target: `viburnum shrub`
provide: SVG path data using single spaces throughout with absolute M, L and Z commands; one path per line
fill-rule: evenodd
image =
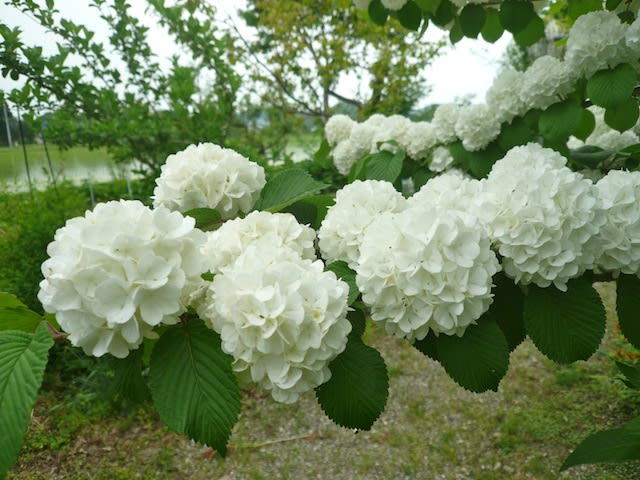
M 147 383 L 160 418 L 171 428 L 224 453 L 240 408 L 240 383 L 268 391 L 275 401 L 290 403 L 313 390 L 322 409 L 335 423 L 350 428 L 369 430 L 384 409 L 388 395 L 388 378 L 383 357 L 361 339 L 368 320 L 439 362 L 455 382 L 474 393 L 497 389 L 508 368 L 510 353 L 528 336 L 542 353 L 559 364 L 588 359 L 597 349 L 605 332 L 605 308 L 592 285 L 595 280 L 616 281 L 618 316 L 622 333 L 632 345 L 640 348 L 640 150 L 637 95 L 640 66 L 640 22 L 634 2 L 608 2 L 603 10 L 594 1 L 572 13 L 564 58 L 541 56 L 524 73 L 504 69 L 496 78 L 483 104 L 439 106 L 430 122 L 413 122 L 405 117 L 374 115 L 361 123 L 339 114 L 328 120 L 318 157 L 330 155 L 338 172 L 348 177 L 348 185 L 334 193 L 299 168 L 286 169 L 266 181 L 263 169 L 234 151 L 211 144 L 193 145 L 169 157 L 156 184 L 153 209 L 132 201 L 108 202 L 66 222 L 48 247 L 39 297 L 48 314 L 45 321 L 9 294 L 0 294 L 3 321 L 0 342 L 0 472 L 8 469 L 17 455 L 53 339 L 67 339 L 90 355 L 118 357 L 121 395 L 131 396 Z M 451 40 L 479 36 L 493 42 L 507 29 L 522 46 L 534 43 L 545 34 L 538 11 L 545 2 L 385 1 L 355 1 L 375 23 L 384 23 L 390 15 L 412 30 L 432 23 L 449 28 Z M 563 468 L 582 463 L 639 459 L 640 418 L 622 428 L 589 437 L 566 461 Z M 640 367 L 622 366 L 630 386 L 640 387 Z M 621 446 L 615 451 L 602 449 L 609 441 Z

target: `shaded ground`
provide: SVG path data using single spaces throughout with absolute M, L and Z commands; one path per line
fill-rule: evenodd
M 39 400 L 21 456 L 9 478 L 22 479 L 200 479 L 543 479 L 640 480 L 640 461 L 623 465 L 578 467 L 560 475 L 557 470 L 568 454 L 588 433 L 618 426 L 640 412 L 640 399 L 632 397 L 613 377 L 613 364 L 602 349 L 589 361 L 562 368 L 545 359 L 528 340 L 512 353 L 510 370 L 496 393 L 472 394 L 457 386 L 439 365 L 402 342 L 373 333 L 369 341 L 380 350 L 387 362 L 392 384 L 387 409 L 370 432 L 357 433 L 334 425 L 323 415 L 311 394 L 292 406 L 276 404 L 264 395 L 246 394 L 241 416 L 232 436 L 229 454 L 223 461 L 212 451 L 165 430 L 151 409 L 114 413 L 94 402 L 78 400 L 61 406 L 54 397 L 44 396 Z

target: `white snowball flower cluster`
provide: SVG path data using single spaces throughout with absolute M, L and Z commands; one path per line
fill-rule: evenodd
M 444 143 L 449 143 L 456 140 L 455 127 L 458 119 L 460 108 L 457 104 L 443 104 L 438 107 L 434 113 L 432 122 L 439 142 Z
M 484 104 L 477 104 L 475 105 L 468 105 L 460 108 L 457 120 L 455 124 L 455 132 L 457 137 L 461 140 L 464 147 L 467 151 L 478 151 L 483 149 L 500 134 L 501 128 L 501 124 L 497 116 Z
M 520 94 L 522 87 L 525 82 L 525 74 L 514 70 L 506 69 L 499 73 L 487 91 L 486 96 L 486 102 L 491 107 L 491 111 L 495 114 L 500 122 L 509 122 L 514 118 L 523 114 L 529 109 L 523 101 Z
M 640 276 L 640 172 L 633 172 L 612 170 L 596 184 L 606 212 L 606 222 L 602 228 L 599 235 L 602 240 L 602 253 L 597 263 L 600 268 L 616 273 L 634 274 Z
M 202 251 L 215 277 L 207 290 L 205 300 L 198 305 L 198 312 L 206 324 L 221 335 L 223 350 L 234 357 L 233 367 L 243 381 L 256 383 L 270 392 L 274 399 L 281 402 L 294 402 L 301 393 L 311 390 L 330 378 L 328 363 L 344 350 L 351 325 L 346 317 L 348 286 L 332 273 L 323 271 L 324 264 L 316 259 L 314 245 L 315 233 L 313 229 L 299 224 L 291 214 L 274 214 L 267 212 L 253 212 L 246 217 L 226 222 L 220 229 L 210 235 Z
M 568 65 L 564 62 L 550 55 L 545 55 L 537 58 L 527 70 L 520 93 L 520 97 L 523 103 L 529 109 L 545 109 L 574 90 L 575 78 Z
M 356 271 L 356 281 L 364 302 L 370 307 L 372 320 L 384 327 L 387 332 L 408 340 L 423 339 L 431 329 L 437 334 L 460 335 L 486 311 L 492 302 L 492 276 L 500 270 L 500 265 L 475 217 L 436 205 L 420 205 L 396 214 L 387 213 L 378 217 L 368 228 L 360 247 L 361 253 Z
M 54 240 L 47 248 L 49 258 L 42 265 L 43 276 L 38 297 L 47 312 L 56 314 L 57 320 L 73 345 L 80 346 L 88 355 L 101 356 L 107 353 L 119 358 L 124 358 L 141 344 L 144 337 L 153 337 L 152 328 L 160 324 L 174 324 L 186 309 L 185 298 L 201 283 L 202 265 L 199 249 L 205 237 L 202 232 L 194 228 L 194 220 L 162 207 L 152 210 L 137 201 L 120 201 L 97 204 L 93 211 L 87 211 L 85 216 L 71 219 L 56 232 Z
M 294 216 L 288 213 L 272 213 L 265 211 L 254 211 L 245 217 L 231 220 L 226 222 L 218 229 L 212 232 L 207 232 L 207 240 L 201 250 L 207 262 L 208 270 L 215 274 L 224 272 L 231 268 L 240 255 L 250 246 L 257 243 L 261 243 L 275 250 L 291 249 L 295 255 L 305 259 L 316 259 L 314 242 L 316 237 L 315 231 L 310 227 L 299 224 Z
M 556 151 L 532 143 L 511 149 L 504 158 L 495 163 L 484 185 L 484 191 L 478 211 L 503 259 L 502 264 L 506 274 L 519 283 L 525 284 L 534 283 L 542 288 L 553 284 L 564 292 L 567 281 L 582 274 L 586 270 L 593 267 L 600 246 L 597 240 L 597 235 L 605 219 L 597 191 L 593 183 L 566 167 L 566 159 Z
M 183 212 L 196 208 L 207 207 L 219 211 L 223 218 L 233 218 L 240 212 L 248 212 L 253 206 L 265 184 L 265 176 L 263 168 L 234 151 L 211 143 L 205 143 L 197 145 L 191 145 L 184 150 L 169 156 L 162 168 L 160 177 L 155 180 L 157 185 L 154 191 L 154 208 L 162 205 L 172 210 Z
M 395 11 L 402 9 L 407 2 L 407 0 L 381 0 L 382 5 L 386 8 L 390 10 Z
M 483 186 L 481 181 L 474 179 L 455 169 L 453 169 L 431 179 L 417 192 L 407 200 L 408 207 L 437 205 L 441 208 L 462 212 L 466 212 L 472 215 L 478 215 L 475 211 L 477 207 L 476 199 L 482 194 Z
M 356 122 L 355 122 L 348 116 L 341 114 L 331 116 L 325 126 L 325 134 L 328 144 L 333 147 L 343 140 L 348 139 L 351 131 Z
M 638 17 L 628 28 L 626 32 L 625 39 L 626 45 L 630 52 L 635 52 L 637 61 L 640 57 L 640 38 L 640 17 Z
M 613 67 L 628 60 L 631 53 L 626 45 L 625 40 L 628 25 L 621 22 L 619 17 L 613 12 L 601 10 L 588 13 L 580 16 L 575 22 L 570 31 L 566 46 L 565 60 L 568 64 L 570 69 L 580 76 L 590 77 L 594 73 L 599 70 Z
M 362 181 L 358 180 L 341 189 L 336 194 L 335 204 L 329 208 L 318 232 L 319 247 L 323 257 L 328 263 L 338 260 L 346 261 L 351 268 L 355 268 L 360 254 L 359 248 L 367 227 L 381 214 L 387 212 L 400 212 L 406 207 L 406 199 L 388 182 L 372 180 Z
M 440 146 L 433 150 L 431 160 L 429 164 L 429 169 L 435 172 L 442 172 L 447 169 L 453 164 L 454 160 L 448 148 Z
M 431 122 L 420 121 L 418 122 L 411 122 L 405 134 L 405 146 L 407 155 L 414 159 L 420 159 L 426 157 L 431 149 L 435 146 L 438 140 L 435 132 L 435 128 Z

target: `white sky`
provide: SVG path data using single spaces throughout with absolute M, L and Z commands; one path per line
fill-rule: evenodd
M 507 33 L 495 44 L 489 44 L 481 40 L 464 39 L 439 58 L 424 72 L 432 91 L 419 105 L 426 105 L 432 103 L 448 103 L 469 95 L 475 102 L 483 102 L 485 93 L 491 84 L 497 70 L 499 61 L 511 37 Z M 43 46 L 46 55 L 56 52 L 52 36 L 45 33 L 36 22 L 3 2 L 0 6 L 0 18 L 10 26 L 18 26 L 23 30 L 22 38 L 26 44 Z M 107 27 L 98 16 L 96 10 L 77 0 L 58 0 L 55 5 L 65 17 L 86 25 L 95 31 L 97 40 L 106 40 L 108 32 Z M 166 58 L 178 52 L 178 48 L 171 42 L 167 42 L 167 36 L 163 29 L 156 25 L 153 17 L 145 13 L 146 2 L 139 0 L 130 0 L 134 14 L 150 27 L 149 37 L 151 45 L 160 49 Z M 245 0 L 225 0 L 220 7 L 223 12 L 233 15 L 236 10 L 245 4 Z M 354 80 L 346 79 L 338 88 L 339 92 L 348 96 L 357 90 Z M 430 24 L 424 39 L 436 39 L 445 34 Z M 0 78 L 0 90 L 7 91 L 19 85 L 8 78 Z M 238 20 L 236 25 L 241 26 L 243 22 Z

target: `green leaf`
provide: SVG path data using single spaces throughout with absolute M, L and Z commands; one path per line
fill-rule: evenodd
M 354 335 L 361 338 L 366 328 L 366 318 L 365 314 L 362 310 L 358 309 L 353 309 L 347 313 L 347 317 L 351 324 L 352 328 L 350 335 Z
M 526 332 L 524 326 L 524 296 L 520 288 L 510 279 L 501 272 L 494 276 L 493 280 L 495 285 L 493 289 L 494 301 L 490 307 L 489 312 L 490 317 L 495 319 L 498 325 L 508 342 L 510 351 L 512 351 L 526 338 Z
M 567 282 L 568 292 L 563 292 L 553 287 L 541 288 L 534 285 L 529 285 L 524 308 L 525 327 L 529 336 L 540 351 L 552 360 L 561 363 L 569 363 L 579 360 L 586 360 L 596 351 L 604 335 L 606 319 L 604 307 L 598 294 L 593 288 L 586 275 Z
M 440 4 L 440 0 L 415 0 L 415 3 L 419 6 L 421 10 L 430 14 L 435 14 L 436 11 Z
M 352 166 L 349 173 L 348 178 L 348 182 L 352 183 L 356 180 L 365 180 L 365 167 L 372 155 L 367 154 L 357 160 Z
M 499 16 L 502 26 L 508 31 L 515 34 L 525 29 L 532 19 L 536 14 L 532 3 L 526 0 L 506 0 L 500 4 Z
M 40 322 L 33 335 L 18 331 L 0 331 L 0 479 L 4 476 L 17 458 L 21 444 L 29 423 L 30 417 L 43 377 L 48 358 L 48 352 L 53 344 L 53 340 L 44 322 Z
M 144 351 L 144 345 L 139 348 L 131 352 L 127 357 L 120 359 L 112 357 L 110 361 L 114 373 L 113 386 L 114 393 L 126 399 L 140 404 L 149 398 L 150 394 L 147 384 L 142 374 Z
M 417 31 L 420 27 L 422 19 L 422 12 L 418 5 L 412 0 L 409 0 L 397 13 L 397 17 L 401 24 L 406 28 L 410 30 Z
M 602 150 L 601 148 L 589 145 L 586 145 L 574 150 L 570 150 L 568 158 L 573 162 L 581 166 L 589 168 L 597 168 L 605 161 L 609 160 L 614 152 L 607 150 Z
M 366 178 L 373 180 L 382 180 L 394 183 L 402 171 L 403 162 L 405 158 L 405 152 L 400 150 L 394 154 L 388 151 L 382 151 L 371 155 L 370 159 L 366 166 Z
M 464 34 L 461 27 L 458 19 L 456 18 L 454 21 L 454 23 L 449 32 L 449 38 L 453 45 L 454 44 L 460 41 L 464 36 Z
M 573 133 L 574 136 L 584 141 L 592 133 L 595 128 L 595 116 L 590 110 L 584 109 L 582 111 L 582 115 L 579 126 Z
M 416 349 L 433 360 L 439 361 L 439 358 L 437 350 L 437 345 L 438 337 L 430 330 L 425 338 L 420 340 L 416 340 L 413 345 Z
M 629 388 L 634 389 L 640 389 L 640 365 L 631 366 L 619 362 L 615 362 L 618 368 L 625 378 L 625 383 Z
M 329 207 L 333 205 L 335 200 L 334 194 L 318 194 L 303 199 L 291 205 L 283 210 L 294 214 L 300 223 L 308 224 L 317 230 L 320 226 L 325 217 Z
M 431 21 L 437 26 L 443 27 L 453 20 L 457 12 L 457 8 L 451 1 L 447 0 L 442 0 L 436 10 L 435 14 L 431 17 Z
M 481 31 L 481 35 L 485 41 L 491 43 L 495 43 L 502 36 L 504 32 L 504 28 L 500 22 L 500 18 L 498 12 L 494 9 L 487 9 L 486 12 L 486 19 L 483 27 Z
M 33 332 L 43 319 L 39 314 L 31 310 L 15 296 L 6 292 L 0 292 L 0 331 L 5 330 L 18 330 L 26 332 Z
M 500 134 L 497 140 L 498 144 L 503 150 L 507 151 L 516 146 L 525 145 L 533 139 L 537 133 L 520 117 L 515 117 L 510 124 L 503 126 Z
M 369 16 L 374 23 L 378 25 L 383 26 L 386 22 L 388 16 L 388 12 L 386 8 L 382 4 L 379 0 L 372 0 L 368 7 L 368 12 Z
M 586 90 L 586 94 L 593 104 L 607 108 L 620 107 L 629 102 L 637 82 L 637 76 L 635 70 L 630 64 L 624 63 L 612 69 L 601 70 L 592 75 L 587 82 Z
M 388 396 L 388 377 L 385 363 L 379 352 L 363 343 L 357 335 L 350 334 L 346 349 L 329 364 L 331 375 L 330 380 L 316 388 L 316 397 L 321 407 L 327 416 L 337 424 L 349 428 L 364 430 L 369 430 L 385 408 Z
M 324 136 L 323 136 L 322 140 L 317 151 L 313 154 L 313 161 L 319 165 L 325 168 L 329 168 L 332 164 L 330 157 L 331 148 L 328 142 Z
M 567 12 L 570 19 L 575 20 L 579 17 L 589 12 L 603 9 L 602 8 L 602 0 L 568 0 L 568 10 Z
M 211 447 L 225 456 L 230 433 L 235 423 L 240 409 L 240 391 L 231 368 L 232 358 L 221 350 L 221 341 L 219 335 L 206 327 L 200 319 L 189 320 L 188 325 L 178 325 L 168 328 L 155 345 L 151 358 L 150 369 L 150 386 L 152 397 L 160 417 L 170 429 Z
M 618 5 L 623 1 L 621 0 L 606 0 L 606 1 L 605 5 L 607 10 L 611 11 L 616 9 Z
M 216 210 L 208 208 L 196 208 L 188 211 L 184 213 L 185 216 L 189 216 L 195 219 L 196 223 L 196 227 L 202 230 L 211 230 L 215 228 L 221 224 L 221 214 Z
M 581 442 L 565 461 L 561 467 L 561 471 L 576 465 L 600 463 L 617 463 L 632 460 L 640 460 L 640 431 L 636 428 L 619 428 L 600 432 L 591 435 Z
M 562 140 L 567 138 L 577 130 L 581 123 L 583 110 L 580 104 L 571 98 L 564 101 L 552 105 L 542 112 L 539 119 L 539 132 L 546 138 L 550 140 Z
M 622 333 L 629 342 L 636 348 L 640 348 L 640 280 L 636 275 L 622 274 L 617 278 L 617 294 L 616 303 L 618 318 Z
M 614 129 L 623 132 L 632 128 L 636 123 L 639 117 L 640 112 L 639 110 L 638 103 L 633 99 L 629 99 L 626 103 L 618 107 L 611 107 L 606 109 L 604 117 L 605 123 Z
M 464 36 L 471 38 L 476 38 L 481 31 L 486 21 L 486 13 L 484 7 L 477 4 L 466 4 L 460 13 L 459 18 L 460 26 Z
M 348 305 L 352 305 L 358 297 L 360 293 L 356 284 L 356 272 L 349 268 L 348 264 L 346 262 L 339 260 L 331 263 L 326 266 L 326 270 L 334 272 L 338 278 L 344 281 L 349 286 Z
M 489 390 L 497 391 L 499 383 L 508 370 L 509 360 L 509 347 L 507 340 L 499 327 L 490 314 L 486 313 L 478 320 L 478 324 L 469 326 L 461 337 L 440 334 L 436 342 L 438 359 L 449 376 L 462 387 L 473 392 L 483 392 Z
M 629 10 L 625 10 L 618 13 L 618 18 L 619 16 L 621 23 L 631 24 L 635 21 L 636 17 L 633 11 Z
M 514 34 L 514 39 L 516 43 L 522 47 L 528 47 L 534 44 L 544 36 L 545 27 L 545 23 L 539 16 L 535 15 L 524 29 Z
M 315 194 L 327 186 L 326 184 L 319 182 L 314 179 L 305 171 L 299 168 L 292 168 L 281 172 L 269 181 L 264 187 L 259 198 L 254 207 L 255 210 L 267 210 L 273 212 L 277 212 L 297 201 Z

